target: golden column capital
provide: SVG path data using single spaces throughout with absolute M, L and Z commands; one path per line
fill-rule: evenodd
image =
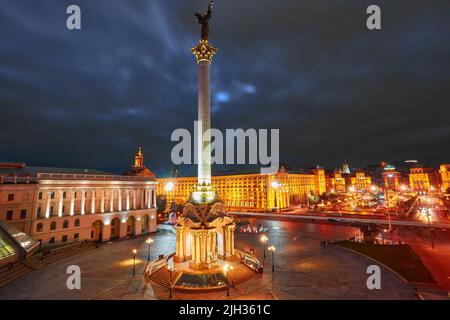
M 192 52 L 195 56 L 198 64 L 202 61 L 206 61 L 210 63 L 212 62 L 212 58 L 215 53 L 217 52 L 217 48 L 216 48 L 209 44 L 208 40 L 207 40 L 201 39 L 203 40 L 199 40 L 199 44 L 191 49 Z

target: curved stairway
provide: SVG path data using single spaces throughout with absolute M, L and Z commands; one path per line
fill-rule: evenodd
M 245 265 L 245 264 L 241 263 L 239 264 L 234 266 L 234 269 L 230 271 L 229 275 L 229 279 L 232 286 L 236 286 L 245 282 L 249 280 L 254 277 L 255 277 L 256 273 L 256 272 Z
M 154 272 L 149 275 L 148 276 L 149 279 L 157 284 L 167 288 L 170 287 L 170 272 L 168 268 L 164 265 Z M 174 284 L 182 272 L 178 271 L 172 271 L 172 284 Z

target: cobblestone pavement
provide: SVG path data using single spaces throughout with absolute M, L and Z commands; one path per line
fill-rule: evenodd
M 386 269 L 381 268 L 381 290 L 367 290 L 366 281 L 368 277 L 366 270 L 372 262 L 358 255 L 332 245 L 321 249 L 320 240 L 339 240 L 351 236 L 356 230 L 350 227 L 294 222 L 256 220 L 251 222 L 257 224 L 261 223 L 271 228 L 267 233 L 269 240 L 268 244 L 276 245 L 275 260 L 275 273 L 271 272 L 271 255 L 267 254 L 264 273 L 243 284 L 231 289 L 231 296 L 227 297 L 225 291 L 202 293 L 173 292 L 173 299 L 366 299 L 416 299 L 414 292 L 396 276 Z M 145 281 L 142 275 L 147 258 L 146 236 L 105 244 L 96 249 L 56 262 L 21 278 L 0 289 L 0 299 L 168 299 L 168 290 Z M 158 254 L 175 252 L 175 234 L 158 234 L 150 235 L 156 241 L 152 244 L 151 253 L 152 260 L 157 258 Z M 236 233 L 236 247 L 243 249 L 254 248 L 258 257 L 263 255 L 259 235 L 243 233 Z M 71 265 L 78 265 L 81 269 L 81 290 L 68 290 L 66 283 L 68 275 L 65 270 Z M 137 248 L 136 276 L 132 276 L 133 261 L 131 251 Z

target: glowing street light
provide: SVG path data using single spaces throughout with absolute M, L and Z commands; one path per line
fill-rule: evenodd
M 169 192 L 173 190 L 175 185 L 174 182 L 170 181 L 166 183 L 164 187 L 164 190 L 167 192 Z
M 234 268 L 227 263 L 223 267 L 223 271 L 226 278 L 227 284 L 227 295 L 229 298 L 230 294 L 230 286 L 229 275 L 229 271 L 233 270 Z
M 149 237 L 146 241 L 146 242 L 148 245 L 148 260 L 146 261 L 150 261 L 150 248 L 151 242 L 152 244 L 154 240 L 150 238 Z
M 275 250 L 276 252 L 276 247 L 272 245 L 268 247 L 268 251 L 272 252 L 272 272 L 275 272 L 274 254 Z
M 136 258 L 137 250 L 135 249 L 132 250 L 133 256 L 133 276 L 135 276 L 136 272 Z
M 264 251 L 264 258 L 266 258 L 266 244 L 268 240 L 268 237 L 266 235 L 262 235 L 260 239 L 260 240 L 263 244 L 264 249 L 263 253 Z
M 273 180 L 271 183 L 271 187 L 275 189 L 279 188 L 280 186 L 280 184 L 277 180 Z
M 277 180 L 273 180 L 272 182 L 271 180 L 271 186 L 273 190 L 274 188 L 274 199 L 276 211 L 278 211 L 277 190 L 278 189 L 282 186 L 281 185 Z

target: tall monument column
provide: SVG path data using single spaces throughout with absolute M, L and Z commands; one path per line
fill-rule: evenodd
M 211 149 L 210 145 L 211 141 L 211 137 L 208 130 L 211 128 L 210 111 L 210 62 L 206 60 L 202 60 L 198 62 L 199 78 L 198 107 L 198 133 L 197 138 L 198 154 L 198 185 L 211 185 Z
M 196 15 L 198 22 L 202 27 L 201 32 L 201 37 L 197 46 L 192 48 L 192 52 L 195 56 L 198 67 L 199 84 L 198 88 L 198 130 L 197 139 L 198 179 L 198 186 L 203 187 L 211 185 L 211 138 L 209 130 L 211 126 L 210 103 L 210 69 L 213 55 L 217 52 L 217 48 L 210 45 L 208 40 L 209 30 L 209 21 L 211 17 L 213 3 L 211 2 L 206 13 L 202 14 L 197 13 Z

